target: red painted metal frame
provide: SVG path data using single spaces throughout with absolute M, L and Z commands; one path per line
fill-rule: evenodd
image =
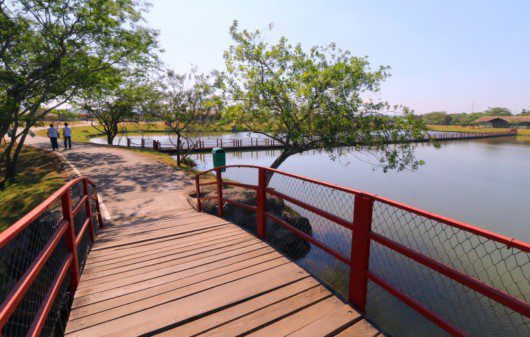
M 509 248 L 513 248 L 530 253 L 530 244 L 470 225 L 456 220 L 423 210 L 373 194 L 273 169 L 250 165 L 230 165 L 213 169 L 197 174 L 196 179 L 197 189 L 200 184 L 199 177 L 216 171 L 217 178 L 218 206 L 222 208 L 222 189 L 223 181 L 220 173 L 221 169 L 250 168 L 259 169 L 258 186 L 224 181 L 224 185 L 229 185 L 252 189 L 257 191 L 258 236 L 264 238 L 263 234 L 266 230 L 264 220 L 260 220 L 260 213 L 343 262 L 350 266 L 349 302 L 364 313 L 366 308 L 367 282 L 371 280 L 397 298 L 452 335 L 465 336 L 465 332 L 453 325 L 437 314 L 394 286 L 372 273 L 369 269 L 370 242 L 374 241 L 427 267 L 438 272 L 475 291 L 525 316 L 530 318 L 530 305 L 504 292 L 467 275 L 462 272 L 391 240 L 371 230 L 372 217 L 374 202 L 378 202 L 410 212 L 445 225 L 453 227 L 502 244 Z M 351 259 L 345 256 L 277 217 L 266 211 L 264 192 L 285 200 L 352 230 Z M 354 212 L 354 219 L 351 223 L 335 215 L 267 187 L 266 174 L 273 175 L 281 175 L 355 195 Z M 242 205 L 245 209 L 249 205 Z M 223 215 L 221 209 L 218 214 Z
M 77 249 L 81 240 L 88 229 L 90 233 L 91 241 L 94 241 L 95 235 L 92 220 L 92 211 L 90 205 L 90 200 L 94 200 L 96 207 L 96 215 L 100 229 L 103 225 L 95 184 L 87 178 L 81 177 L 71 181 L 62 187 L 30 212 L 0 234 L 0 248 L 5 246 L 41 215 L 54 203 L 59 200 L 61 201 L 62 217 L 58 224 L 59 226 L 14 287 L 7 295 L 5 300 L 0 305 L 0 331 L 2 330 L 30 287 L 35 281 L 41 270 L 61 240 L 64 239 L 69 253 L 64 260 L 61 269 L 54 279 L 29 329 L 28 336 L 38 336 L 43 327 L 49 312 L 52 306 L 67 272 L 70 272 L 70 290 L 75 291 L 79 282 L 79 263 L 77 253 Z M 83 196 L 75 208 L 72 207 L 71 190 L 73 186 L 79 183 L 83 184 Z M 86 211 L 85 218 L 81 229 L 76 236 L 73 217 L 84 206 Z M 89 185 L 93 188 L 94 193 L 90 196 Z
M 266 212 L 266 217 L 271 219 L 285 228 L 291 231 L 298 236 L 309 242 L 310 242 L 321 249 L 344 263 L 348 265 L 350 264 L 350 259 L 342 254 L 324 244 L 320 241 L 315 239 L 308 234 L 296 228 L 285 221 L 279 218 L 268 212 Z
M 278 192 L 270 188 L 265 189 L 269 195 L 270 194 L 279 198 L 285 200 L 310 211 L 333 222 L 334 222 L 348 229 L 352 230 L 352 223 L 342 218 L 337 216 L 301 201 L 289 196 L 282 193 Z

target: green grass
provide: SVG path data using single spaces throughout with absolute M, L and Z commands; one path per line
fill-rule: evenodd
M 6 184 L 5 188 L 0 190 L 0 232 L 4 230 L 30 211 L 66 183 L 68 178 L 61 161 L 57 156 L 52 153 L 39 149 L 27 146 L 23 149 L 20 156 L 19 173 L 15 182 L 10 184 Z M 3 168 L 0 168 L 0 176 L 4 175 Z
M 485 128 L 465 126 L 456 126 L 434 125 L 427 125 L 428 129 L 434 131 L 457 132 L 470 132 L 489 133 L 504 132 L 508 132 L 510 129 L 489 128 Z M 517 129 L 517 136 L 530 137 L 530 129 Z
M 156 122 L 154 123 L 121 123 L 119 127 L 120 130 L 132 135 L 139 135 L 143 133 L 163 133 L 171 130 L 161 122 Z M 77 126 L 73 125 L 72 128 L 72 141 L 77 142 L 88 142 L 91 138 L 100 137 L 105 137 L 105 134 L 90 125 Z M 233 131 L 234 129 L 233 125 L 219 125 L 212 123 L 207 126 L 207 132 L 224 132 Z M 35 133 L 40 136 L 47 137 L 47 130 L 40 130 Z M 62 127 L 61 122 L 58 127 Z

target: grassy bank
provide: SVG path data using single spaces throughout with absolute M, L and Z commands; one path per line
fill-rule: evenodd
M 428 129 L 433 131 L 450 132 L 471 132 L 490 133 L 505 132 L 509 132 L 509 129 L 489 128 L 484 128 L 464 126 L 454 126 L 432 125 L 427 125 Z M 518 136 L 530 137 L 530 129 L 518 129 L 517 132 Z
M 19 172 L 16 182 L 11 184 L 7 184 L 5 188 L 0 190 L 0 232 L 4 230 L 43 201 L 51 194 L 62 186 L 67 180 L 67 175 L 63 167 L 61 160 L 54 154 L 46 151 L 28 146 L 23 149 L 20 158 Z M 4 175 L 3 168 L 0 168 L 0 176 Z
M 132 135 L 139 135 L 143 133 L 163 133 L 171 130 L 162 122 L 157 122 L 155 123 L 121 123 L 119 127 L 120 131 L 126 132 Z M 92 138 L 105 136 L 106 135 L 90 125 L 86 125 L 78 126 L 72 125 L 72 140 L 75 142 L 87 142 Z M 235 129 L 233 125 L 219 125 L 211 122 L 206 128 L 206 132 L 229 132 Z M 40 130 L 35 133 L 40 136 L 47 137 L 47 130 Z M 59 127 L 62 128 L 62 123 L 59 123 Z

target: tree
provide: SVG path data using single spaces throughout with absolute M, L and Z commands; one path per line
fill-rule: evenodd
M 149 113 L 148 109 L 150 100 L 153 99 L 153 91 L 151 85 L 147 84 L 137 84 L 132 80 L 128 81 L 116 87 L 104 88 L 87 92 L 76 103 L 80 109 L 84 110 L 91 119 L 97 121 L 97 123 L 91 123 L 92 127 L 106 135 L 108 145 L 112 145 L 115 138 L 119 132 L 120 123 L 128 121 L 138 121 L 140 114 Z
M 213 90 L 213 86 L 209 84 L 209 79 L 206 75 L 197 74 L 196 69 L 193 69 L 190 74 L 178 74 L 169 69 L 161 81 L 160 80 L 161 101 L 155 113 L 156 117 L 162 120 L 176 137 L 174 144 L 176 151 L 176 155 L 177 165 L 181 165 L 187 153 L 184 149 L 182 140 L 186 140 L 189 144 L 193 144 L 194 140 L 188 136 L 192 133 L 196 136 L 204 129 L 202 121 L 208 119 L 219 103 L 214 94 Z
M 270 166 L 277 169 L 289 156 L 313 149 L 324 149 L 331 155 L 349 150 L 341 147 L 348 146 L 356 149 L 367 148 L 380 154 L 380 165 L 384 170 L 393 169 L 415 168 L 422 162 L 415 160 L 413 153 L 414 145 L 404 140 L 424 136 L 423 123 L 405 108 L 399 116 L 383 113 L 391 107 L 385 102 L 377 102 L 371 99 L 371 94 L 377 92 L 382 81 L 388 77 L 389 68 L 384 66 L 372 72 L 366 58 L 353 57 L 349 51 L 342 51 L 333 44 L 325 47 L 313 47 L 306 53 L 300 45 L 291 46 L 283 36 L 278 43 L 271 45 L 263 41 L 261 31 L 251 32 L 239 29 L 236 21 L 229 30 L 234 43 L 225 53 L 226 70 L 222 87 L 225 94 L 226 116 L 244 125 L 251 131 L 271 138 L 282 145 L 281 155 Z
M 75 0 L 64 1 L 60 0 L 15 0 L 0 2 L 0 138 L 4 137 L 10 129 L 10 142 L 3 152 L 0 159 L 5 166 L 6 178 L 11 181 L 15 178 L 18 156 L 31 127 L 47 113 L 68 101 L 82 90 L 89 88 L 105 80 L 107 74 L 129 68 L 142 69 L 156 60 L 153 51 L 157 48 L 156 33 L 142 25 L 143 15 L 146 7 L 135 0 L 101 0 L 97 1 Z
M 428 113 L 427 113 L 421 116 L 426 125 L 447 125 L 451 124 L 452 118 L 453 115 L 448 115 L 447 112 L 443 111 L 436 111 Z
M 489 107 L 488 109 L 483 112 L 485 116 L 510 116 L 513 114 L 512 113 L 508 108 L 500 107 Z

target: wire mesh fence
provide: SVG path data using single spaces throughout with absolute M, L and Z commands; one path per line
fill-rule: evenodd
M 73 296 L 72 281 L 66 267 L 76 265 L 71 261 L 73 256 L 68 245 L 73 246 L 78 252 L 78 264 L 82 270 L 92 243 L 89 226 L 82 232 L 88 217 L 84 196 L 83 177 L 56 193 L 55 200 L 42 205 L 42 209 L 26 220 L 22 219 L 13 225 L 12 233 L 0 235 L 0 304 L 5 310 L 0 317 L 0 336 L 24 336 L 34 330 L 39 319 L 44 318 L 40 336 L 61 336 L 63 331 Z M 63 214 L 64 206 L 71 204 L 70 213 L 78 206 L 78 211 L 73 218 L 72 229 L 75 233 L 73 242 L 69 231 L 68 214 Z M 98 222 L 97 205 L 94 199 L 91 204 L 93 227 L 96 231 L 102 225 Z M 40 316 L 46 303 L 50 303 L 50 309 L 45 317 Z M 51 288 L 58 286 L 58 291 L 56 297 L 51 297 Z M 67 203 L 64 199 L 64 195 L 71 196 Z
M 257 212 L 260 208 L 257 194 L 260 190 L 260 184 L 265 184 L 266 195 L 264 209 L 268 219 L 265 223 L 267 241 L 286 256 L 306 269 L 346 300 L 354 281 L 349 280 L 352 258 L 361 253 L 352 244 L 353 235 L 358 235 L 357 221 L 355 197 L 368 198 L 371 205 L 368 218 L 372 227 L 366 237 L 370 242 L 367 287 L 366 316 L 390 335 L 409 336 L 423 335 L 446 336 L 450 330 L 478 336 L 529 336 L 530 322 L 528 313 L 530 292 L 530 247 L 524 243 L 513 244 L 497 235 L 429 213 L 411 208 L 376 196 L 269 169 L 263 182 L 258 179 L 259 167 L 238 165 L 226 167 L 226 172 L 221 173 L 223 182 L 223 211 L 227 204 L 225 199 L 233 198 L 229 189 L 237 190 L 244 204 L 254 206 L 241 221 L 247 230 L 256 233 Z M 369 275 L 374 275 L 390 287 L 392 292 L 375 283 Z M 209 177 L 213 191 L 217 188 L 217 177 Z M 414 304 L 406 304 L 401 297 L 408 297 Z M 435 323 L 433 317 L 439 317 L 444 321 Z M 218 203 L 213 192 L 211 202 Z M 233 183 L 226 184 L 227 181 L 240 183 L 236 188 Z M 202 181 L 206 181 L 206 175 L 200 176 Z
M 530 282 L 530 254 L 521 250 L 459 228 L 451 226 L 434 219 L 387 204 L 376 201 L 374 207 L 372 231 L 461 272 L 478 280 L 483 283 L 525 302 L 529 302 Z M 530 331 L 530 320 L 521 314 L 437 272 L 380 244 L 373 242 L 370 257 L 370 270 L 456 326 L 475 335 L 488 336 L 526 336 Z M 368 295 L 369 299 L 379 296 L 373 293 Z

